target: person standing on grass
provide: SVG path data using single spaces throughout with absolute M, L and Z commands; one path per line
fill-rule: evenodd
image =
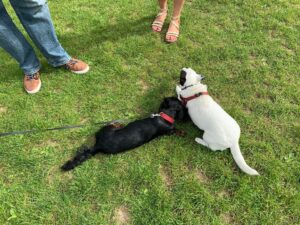
M 63 66 L 70 71 L 79 74 L 87 73 L 90 67 L 82 61 L 70 57 L 62 47 L 57 38 L 51 18 L 47 2 L 47 0 L 9 0 L 23 26 L 33 42 L 46 58 L 49 63 L 50 64 L 55 67 Z M 24 80 L 24 87 L 26 91 L 31 94 L 37 93 L 41 87 L 41 83 L 39 71 L 40 71 L 41 65 L 32 47 L 18 29 L 8 14 L 3 4 L 2 0 L 0 0 L 0 47 L 7 51 L 12 57 L 16 59 L 25 75 Z
M 181 11 L 183 7 L 184 3 L 184 0 L 174 0 L 174 5 L 172 18 L 166 36 L 166 40 L 168 43 L 172 43 L 176 42 L 179 36 L 179 31 L 180 19 Z M 168 7 L 167 6 L 167 1 L 169 0 L 158 0 L 160 9 L 160 11 L 152 24 L 152 30 L 155 32 L 161 32 L 164 22 L 167 16 Z

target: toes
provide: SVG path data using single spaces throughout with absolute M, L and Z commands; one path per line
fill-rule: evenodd
M 176 42 L 177 41 L 177 37 L 175 36 L 169 35 L 171 36 L 166 36 L 166 40 L 171 43 Z
M 156 26 L 152 26 L 152 30 L 155 32 L 160 32 L 161 30 L 161 28 Z
M 178 39 L 174 36 L 171 36 L 170 41 L 170 42 L 174 42 Z

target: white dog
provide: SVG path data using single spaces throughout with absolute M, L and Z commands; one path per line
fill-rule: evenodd
M 197 138 L 194 140 L 198 143 L 209 148 L 214 151 L 219 150 L 223 150 L 230 148 L 235 161 L 241 170 L 250 175 L 259 175 L 258 172 L 247 165 L 241 153 L 239 145 L 240 128 L 236 121 L 217 104 L 207 92 L 207 86 L 201 83 L 203 77 L 190 68 L 183 68 L 180 77 L 180 85 L 175 88 L 179 99 L 186 105 L 190 116 L 195 125 L 202 130 L 204 130 L 203 139 Z

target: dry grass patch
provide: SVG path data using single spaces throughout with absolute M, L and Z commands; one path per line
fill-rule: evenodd
M 53 185 L 55 182 L 56 181 L 61 181 L 65 183 L 72 179 L 73 179 L 73 173 L 68 172 L 64 172 L 64 174 L 60 169 L 60 165 L 54 165 L 56 166 L 52 166 L 49 170 L 46 177 L 46 181 L 49 185 Z
M 221 218 L 222 223 L 227 224 L 231 224 L 229 225 L 234 224 L 235 224 L 234 218 L 231 214 L 227 212 L 228 213 L 224 213 L 220 215 L 220 220 Z
M 250 108 L 246 107 L 248 108 L 243 108 L 243 112 L 248 115 L 251 115 L 253 112 Z
M 210 183 L 210 179 L 208 178 L 204 172 L 198 169 L 197 169 L 195 173 L 196 178 L 197 178 L 200 182 L 205 184 Z
M 6 113 L 7 111 L 7 107 L 1 106 L 0 104 L 0 113 Z
M 147 91 L 149 89 L 149 85 L 143 80 L 139 80 L 141 81 L 137 82 L 137 85 L 140 86 L 143 92 Z
M 54 140 L 50 140 L 46 141 L 44 145 L 50 147 L 56 147 L 60 144 L 56 141 Z
M 159 169 L 159 173 L 162 179 L 162 180 L 166 187 L 170 187 L 172 185 L 173 181 L 170 173 L 167 168 L 163 167 L 162 167 Z
M 230 197 L 230 192 L 226 190 L 223 190 L 218 193 L 217 194 L 218 197 L 221 198 L 226 198 Z
M 294 55 L 295 53 L 295 51 L 287 46 L 286 44 L 282 44 L 282 48 L 290 55 Z
M 114 220 L 116 225 L 124 225 L 129 224 L 129 222 L 130 218 L 128 208 L 125 206 L 122 206 L 118 207 L 115 211 L 114 216 Z
M 251 68 L 253 69 L 257 67 L 257 57 L 254 55 L 253 54 L 249 55 L 249 59 L 248 57 L 249 63 Z
M 35 147 L 38 148 L 38 149 L 47 147 L 56 148 L 60 145 L 59 144 L 56 140 L 50 139 L 49 139 L 45 141 L 44 140 L 40 140 L 39 143 L 36 144 Z
M 80 124 L 83 125 L 87 124 L 89 122 L 89 118 L 81 118 L 80 120 Z

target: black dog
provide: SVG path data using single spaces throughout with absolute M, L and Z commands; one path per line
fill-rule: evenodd
M 120 124 L 111 124 L 100 129 L 96 134 L 96 142 L 93 148 L 84 150 L 83 152 L 77 154 L 74 159 L 67 162 L 61 167 L 62 170 L 67 171 L 73 169 L 92 156 L 100 152 L 107 154 L 114 154 L 135 148 L 144 144 L 159 136 L 176 133 L 174 125 L 174 120 L 187 120 L 189 117 L 186 109 L 176 97 L 167 97 L 161 104 L 159 110 L 160 114 L 153 114 L 151 117 L 129 123 L 128 125 L 124 127 Z

